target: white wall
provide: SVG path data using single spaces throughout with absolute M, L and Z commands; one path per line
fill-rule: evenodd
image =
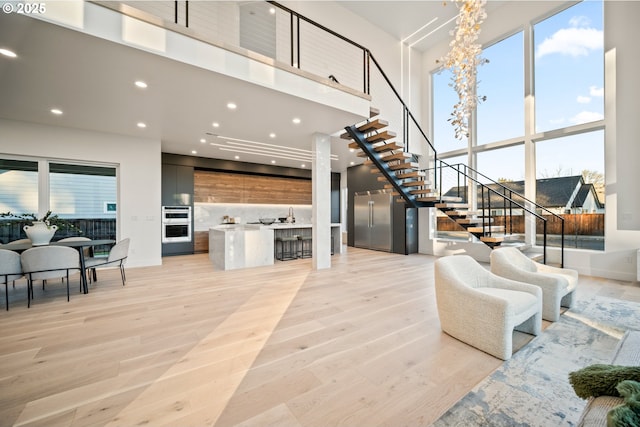
M 130 255 L 128 261 L 128 266 L 145 266 L 161 264 L 161 226 L 160 217 L 161 195 L 161 149 L 159 140 L 150 140 L 119 135 L 84 131 L 75 129 L 48 126 L 0 119 L 0 155 L 29 156 L 70 161 L 97 162 L 114 164 L 118 165 L 118 176 L 119 198 L 117 202 L 118 210 L 118 239 L 131 237 Z
M 416 96 L 416 90 L 422 83 L 418 77 L 422 68 L 420 56 L 389 34 L 380 30 L 380 28 L 338 4 L 330 1 L 311 1 L 299 0 L 279 2 L 285 6 L 369 49 L 387 76 L 417 119 L 420 120 L 421 96 Z M 389 129 L 397 133 L 400 138 L 402 134 L 402 116 L 401 105 L 373 64 L 370 72 L 371 78 L 371 92 L 372 100 L 371 104 L 381 110 L 381 117 L 390 123 Z M 420 147 L 412 146 L 410 151 L 420 154 Z
M 637 78 L 637 71 L 640 67 L 640 57 L 637 53 L 637 43 L 640 33 L 636 20 L 640 13 L 640 2 L 614 1 L 606 0 L 604 4 L 605 52 L 605 172 L 606 186 L 605 251 L 594 251 L 565 249 L 565 266 L 577 269 L 583 274 L 620 280 L 636 281 L 638 269 L 636 251 L 640 246 L 640 195 L 637 190 L 640 179 L 640 145 L 638 141 L 640 133 L 640 121 L 636 119 L 640 112 L 640 83 Z M 563 2 L 523 2 L 511 3 L 489 15 L 483 26 L 479 43 L 488 44 L 510 34 L 526 21 L 525 16 L 536 16 L 539 7 L 541 13 L 550 6 L 560 6 Z M 430 91 L 430 72 L 436 69 L 435 60 L 445 54 L 448 47 L 444 44 L 423 55 L 423 78 L 425 91 L 423 122 L 431 123 L 430 100 L 432 95 Z M 452 245 L 436 244 L 430 240 L 428 232 L 421 232 L 419 245 L 421 252 L 441 255 L 452 249 Z M 420 224 L 423 231 L 430 223 L 427 212 L 420 211 Z M 550 249 L 549 257 L 553 261 L 559 260 L 559 250 Z

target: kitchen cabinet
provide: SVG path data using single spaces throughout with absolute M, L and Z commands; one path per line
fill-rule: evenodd
M 194 168 L 190 166 L 167 164 L 162 164 L 162 206 L 193 206 L 194 181 Z

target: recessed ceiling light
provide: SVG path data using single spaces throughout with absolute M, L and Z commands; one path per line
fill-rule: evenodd
M 137 126 L 140 128 L 146 128 L 146 124 L 142 122 L 138 122 L 140 123 L 137 123 Z
M 200 140 L 201 143 L 206 143 L 206 139 L 203 138 L 201 139 Z
M 227 104 L 227 108 L 231 110 L 235 110 L 237 107 L 238 106 L 234 103 L 231 102 Z
M 277 162 L 275 160 L 271 160 L 271 163 L 274 164 Z
M 269 9 L 269 13 L 273 15 L 274 13 L 275 15 L 276 10 L 275 12 L 275 8 L 272 7 Z
M 271 138 L 275 138 L 276 136 L 276 134 L 274 133 L 270 133 L 269 136 Z
M 17 54 L 10 50 L 2 48 L 1 50 L 0 48 L 0 54 L 1 54 L 8 57 L 13 58 L 17 57 Z
M 351 160 L 350 165 L 354 165 L 355 163 L 356 162 L 352 161 Z
M 355 152 L 355 149 L 351 148 L 350 149 L 349 151 L 352 153 Z
M 297 118 L 293 118 L 292 122 L 295 124 L 299 124 L 301 123 L 301 119 Z
M 236 159 L 237 160 L 241 157 L 237 155 L 233 157 Z
M 192 150 L 191 153 L 193 154 L 197 154 L 197 151 L 196 150 Z
M 63 111 L 59 109 L 55 108 L 54 108 L 50 110 L 51 113 L 55 115 L 62 115 L 63 113 Z
M 219 123 L 215 122 L 213 122 L 212 125 L 213 127 L 218 128 L 220 126 Z
M 135 81 L 135 85 L 139 88 L 143 88 L 143 89 L 148 87 L 147 83 L 143 81 L 139 80 L 137 81 Z
M 305 164 L 301 164 L 301 167 L 304 168 L 307 166 Z

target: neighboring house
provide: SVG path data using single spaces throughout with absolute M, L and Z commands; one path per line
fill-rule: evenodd
M 537 179 L 536 184 L 536 203 L 541 206 L 556 214 L 604 213 L 604 205 L 599 199 L 593 185 L 585 183 L 581 175 L 562 177 Z M 512 190 L 514 194 L 524 194 L 524 181 L 514 181 L 488 185 L 490 197 L 487 196 L 487 189 L 484 195 L 485 209 L 490 208 L 493 213 L 500 216 L 508 205 L 505 199 L 496 193 L 504 194 L 509 193 L 504 187 Z M 465 204 L 467 200 L 467 186 L 456 186 L 448 190 L 444 195 L 462 197 Z M 521 212 L 522 199 L 513 196 L 514 203 L 511 207 L 516 215 Z M 482 209 L 482 190 L 479 186 L 477 190 L 478 209 Z

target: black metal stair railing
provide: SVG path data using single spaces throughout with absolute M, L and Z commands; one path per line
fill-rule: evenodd
M 543 227 L 543 264 L 547 259 L 547 253 L 548 219 L 535 211 L 535 209 L 545 212 L 559 220 L 561 224 L 561 255 L 560 266 L 564 267 L 564 241 L 565 219 L 539 204 L 526 198 L 503 184 L 492 180 L 480 172 L 462 163 L 451 165 L 441 160 L 436 163 L 435 169 L 440 176 L 440 182 L 443 182 L 442 174 L 445 169 L 450 169 L 455 173 L 457 180 L 456 195 L 469 201 L 470 195 L 460 193 L 462 187 L 460 183 L 461 178 L 480 187 L 481 200 L 479 206 L 483 216 L 483 234 L 491 236 L 492 213 L 491 194 L 497 196 L 501 201 L 505 219 L 505 232 L 513 233 L 513 219 L 515 215 L 513 209 L 520 209 L 542 221 Z M 490 181 L 489 185 L 479 181 L 478 176 Z M 441 199 L 444 196 L 442 186 L 439 191 Z M 471 185 L 466 186 L 467 192 L 471 191 Z M 522 203 L 517 202 L 516 198 L 522 199 Z M 501 204 L 492 206 L 495 210 Z M 494 185 L 497 189 L 493 189 L 490 185 Z M 507 217 L 509 225 L 507 227 Z

